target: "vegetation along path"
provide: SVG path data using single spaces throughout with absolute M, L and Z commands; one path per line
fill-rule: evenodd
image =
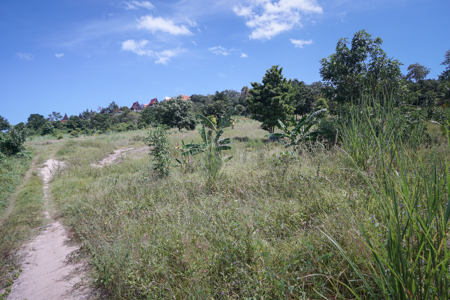
M 68 255 L 79 248 L 76 246 L 71 246 L 67 245 L 68 240 L 66 232 L 61 223 L 55 220 L 51 220 L 43 232 L 21 250 L 25 257 L 23 263 L 23 272 L 19 278 L 15 281 L 8 299 L 16 300 L 31 299 L 87 299 L 88 293 L 84 290 L 77 290 L 74 288 L 80 284 L 81 280 L 80 274 L 76 274 L 78 265 L 68 264 L 65 262 Z M 45 215 L 49 220 L 49 197 L 48 193 L 49 183 L 54 172 L 63 166 L 62 163 L 52 159 L 49 159 L 40 171 L 44 184 L 43 183 L 45 210 Z

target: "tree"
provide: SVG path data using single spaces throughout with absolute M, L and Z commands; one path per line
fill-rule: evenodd
M 93 127 L 97 130 L 105 131 L 109 129 L 112 123 L 112 120 L 109 114 L 99 113 L 98 113 L 91 118 L 91 123 Z
M 48 121 L 42 115 L 38 114 L 30 114 L 30 115 L 27 121 L 27 127 L 36 131 L 46 123 Z
M 54 132 L 54 128 L 52 124 L 50 123 L 52 122 L 49 122 L 45 123 L 42 127 L 42 131 L 41 133 L 42 135 L 51 134 Z
M 88 122 L 85 120 L 80 118 L 80 117 L 73 115 L 69 117 L 69 118 L 64 124 L 65 127 L 73 130 L 80 129 L 84 129 L 86 126 Z
M 8 130 L 10 128 L 10 124 L 8 123 L 7 119 L 6 119 L 0 115 L 0 131 Z
M 262 84 L 255 82 L 251 83 L 252 87 L 248 92 L 252 96 L 247 98 L 248 109 L 252 115 L 252 118 L 261 122 L 262 122 L 261 128 L 273 133 L 275 126 L 278 126 L 278 120 L 285 121 L 288 117 L 294 113 L 294 107 L 292 99 L 292 90 L 291 81 L 284 78 L 282 74 L 282 68 L 278 68 L 278 66 L 274 66 L 268 70 L 262 80 Z
M 160 123 L 160 119 L 157 113 L 158 111 L 157 106 L 161 105 L 161 103 L 157 103 L 154 108 L 147 106 L 143 111 L 139 119 L 139 124 L 145 125 L 158 124 Z
M 416 63 L 408 66 L 408 72 L 405 78 L 409 80 L 414 79 L 416 83 L 417 82 L 420 80 L 425 80 L 426 76 L 430 73 L 430 69 L 423 66 L 418 63 Z
M 445 53 L 444 57 L 444 61 L 440 64 L 446 66 L 445 70 L 443 72 L 439 77 L 439 80 L 443 81 L 446 80 L 450 80 L 450 50 L 449 50 Z
M 314 93 L 312 89 L 302 81 L 298 81 L 296 78 L 292 81 L 294 105 L 295 107 L 294 113 L 299 115 L 303 115 L 308 113 L 311 111 L 312 105 L 314 101 Z
M 211 103 L 203 107 L 203 114 L 206 116 L 213 116 L 217 119 L 218 119 L 224 115 L 225 115 L 228 110 L 227 104 L 223 101 L 222 100 L 218 100 Z
M 55 112 L 53 111 L 50 115 L 49 113 L 47 120 L 50 121 L 59 121 L 63 118 L 61 114 L 59 112 Z
M 173 98 L 168 101 L 164 101 L 155 106 L 156 113 L 159 117 L 161 123 L 170 127 L 177 127 L 180 132 L 183 127 L 189 130 L 195 130 L 195 120 L 192 113 L 192 102 L 189 100 L 184 100 L 180 97 L 176 98 Z
M 101 113 L 112 114 L 113 114 L 115 110 L 119 110 L 119 107 L 113 100 L 109 105 L 108 107 L 102 109 L 101 112 Z
M 320 61 L 321 65 L 320 73 L 326 84 L 324 91 L 325 95 L 331 100 L 335 100 L 339 102 L 348 102 L 352 100 L 358 100 L 363 92 L 374 93 L 380 87 L 384 85 L 399 85 L 401 76 L 400 67 L 401 63 L 396 60 L 388 58 L 385 52 L 381 49 L 382 39 L 378 37 L 374 39 L 364 30 L 356 32 L 351 43 L 351 49 L 347 45 L 348 41 L 347 38 L 341 38 L 337 44 L 335 53 Z

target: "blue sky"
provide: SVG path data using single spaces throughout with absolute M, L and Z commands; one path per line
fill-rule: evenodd
M 25 122 L 30 114 L 37 113 L 46 116 L 53 111 L 77 115 L 85 109 L 96 109 L 114 101 L 121 106 L 130 106 L 135 101 L 147 104 L 154 96 L 160 100 L 167 96 L 215 93 L 227 89 L 239 90 L 255 81 L 260 82 L 266 70 L 275 65 L 281 65 L 285 77 L 304 81 L 308 84 L 319 80 L 320 59 L 333 53 L 338 39 L 344 37 L 352 38 L 354 33 L 363 29 L 383 39 L 383 48 L 387 54 L 403 63 L 402 70 L 405 74 L 408 65 L 417 62 L 431 69 L 428 78 L 435 78 L 445 69 L 440 64 L 446 51 L 450 49 L 450 30 L 448 24 L 449 0 L 323 0 L 229 0 L 225 1 L 185 0 L 176 1 L 104 0 L 43 0 L 39 1 L 19 0 L 3 0 L 0 4 L 0 114 L 14 124 Z

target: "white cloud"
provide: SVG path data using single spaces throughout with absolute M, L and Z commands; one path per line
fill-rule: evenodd
M 60 58 L 64 56 L 64 53 L 56 53 L 55 56 L 56 58 Z
M 127 2 L 128 1 L 124 1 L 121 3 L 126 10 L 133 10 L 141 8 L 146 8 L 150 10 L 154 8 L 154 6 L 148 1 L 140 1 L 142 2 L 137 1 L 133 1 Z
M 155 18 L 151 15 L 147 15 L 140 18 L 139 20 L 138 29 L 145 29 L 151 31 L 153 34 L 157 31 L 161 31 L 169 33 L 175 35 L 192 35 L 192 33 L 186 26 L 182 25 L 181 26 L 175 25 L 173 21 L 164 19 L 160 17 Z
M 162 64 L 166 65 L 170 60 L 171 58 L 176 56 L 185 51 L 185 49 L 175 48 L 177 49 L 165 50 L 160 52 L 148 49 L 145 48 L 149 44 L 149 40 L 134 41 L 136 40 L 128 40 L 123 42 L 122 43 L 122 50 L 130 51 L 140 56 L 146 56 L 153 57 L 157 59 L 155 62 L 157 64 Z
M 208 48 L 208 50 L 217 55 L 222 55 L 227 56 L 231 54 L 235 49 L 231 49 L 229 50 L 221 46 L 216 46 L 214 47 Z
M 196 42 L 194 41 L 192 41 L 190 42 L 196 46 L 198 46 Z
M 29 60 L 34 60 L 34 55 L 33 55 L 30 53 L 16 53 L 16 54 L 20 59 Z
M 314 42 L 311 39 L 306 41 L 307 40 L 300 40 L 290 39 L 290 41 L 296 46 L 294 47 L 303 48 L 304 45 L 310 45 Z
M 302 26 L 301 21 L 301 14 L 314 13 L 322 13 L 322 9 L 316 2 L 316 0 L 279 0 L 277 3 L 272 0 L 251 0 L 251 4 L 248 6 L 243 6 L 241 5 L 233 7 L 235 14 L 247 19 L 246 25 L 254 30 L 252 31 L 250 37 L 252 39 L 269 39 L 283 32 L 290 30 L 295 26 Z
M 242 58 L 246 58 L 249 56 L 247 54 L 243 53 L 242 52 L 240 57 Z

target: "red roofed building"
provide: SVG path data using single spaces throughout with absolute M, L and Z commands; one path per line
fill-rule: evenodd
M 66 113 L 64 117 L 61 121 L 64 122 L 68 120 L 68 117 Z
M 186 101 L 190 99 L 190 97 L 185 95 L 181 95 L 179 96 L 183 99 L 182 100 Z
M 139 104 L 137 100 L 136 102 L 134 102 L 131 108 L 131 110 L 135 112 L 138 111 L 142 110 L 142 108 L 140 104 Z

